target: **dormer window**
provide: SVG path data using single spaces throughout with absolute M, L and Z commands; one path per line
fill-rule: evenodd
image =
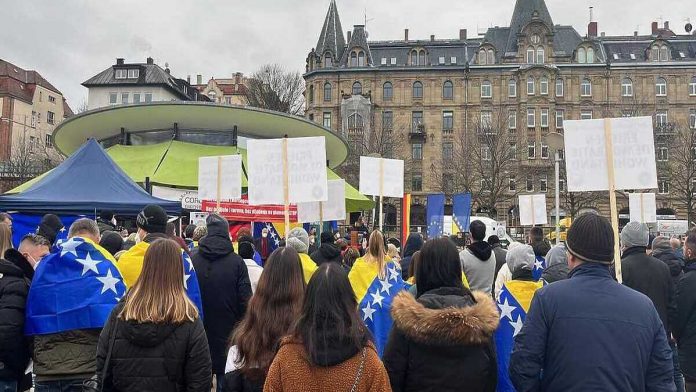
M 587 63 L 594 63 L 594 49 L 592 48 L 587 48 Z
M 526 60 L 527 64 L 533 64 L 535 59 L 535 50 L 533 47 L 529 47 L 527 50 Z
M 426 56 L 426 51 L 423 49 L 414 49 L 409 53 L 410 59 L 410 64 L 413 66 L 423 66 L 427 65 Z
M 493 49 L 480 49 L 479 54 L 479 58 L 478 63 L 481 65 L 490 65 L 495 64 L 495 53 Z
M 139 76 L 139 69 L 128 69 L 128 77 L 129 79 L 134 78 L 138 78 Z
M 326 53 L 324 57 L 324 68 L 328 68 L 333 67 L 333 58 L 331 54 L 330 53 Z
M 577 51 L 577 62 L 581 64 L 585 64 L 586 63 L 590 64 L 595 62 L 595 53 L 594 48 L 590 47 L 580 47 Z
M 351 52 L 350 59 L 350 66 L 353 67 L 358 67 L 358 66 L 362 67 L 366 66 L 366 56 L 364 51 L 359 49 L 358 50 L 354 50 Z
M 362 87 L 361 83 L 356 81 L 352 86 L 352 94 L 355 95 L 361 95 L 362 93 Z
M 669 54 L 669 49 L 667 45 L 663 43 L 655 43 L 651 48 L 651 60 L 655 62 L 663 62 L 671 60 Z
M 127 77 L 127 70 L 125 69 L 116 69 L 115 72 L 115 79 L 126 79 Z

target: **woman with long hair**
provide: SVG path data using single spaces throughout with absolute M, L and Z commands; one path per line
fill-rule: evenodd
M 293 248 L 285 247 L 274 251 L 267 260 L 260 277 L 257 288 L 248 305 L 246 313 L 234 332 L 232 338 L 232 343 L 227 360 L 225 383 L 225 391 L 238 392 L 261 391 L 269 368 L 280 344 L 281 338 L 289 334 L 292 326 L 299 317 L 304 296 L 305 285 L 299 255 Z
M 390 313 L 392 301 L 396 294 L 405 289 L 405 284 L 398 266 L 395 262 L 390 259 L 386 252 L 386 244 L 380 231 L 376 230 L 371 233 L 368 241 L 366 254 L 356 260 L 348 276 L 358 302 L 358 307 L 362 318 L 373 336 L 378 353 L 382 355 L 392 324 L 392 318 Z
M 421 250 L 419 263 L 416 267 L 417 291 L 416 298 L 406 293 L 400 293 L 394 300 L 392 308 L 394 323 L 384 355 L 384 361 L 394 391 L 453 391 L 490 392 L 495 391 L 497 375 L 496 359 L 492 336 L 498 325 L 499 315 L 497 308 L 490 295 L 480 292 L 472 292 L 463 285 L 458 252 L 453 242 L 446 237 L 427 241 Z
M 211 361 L 205 331 L 197 309 L 185 293 L 181 247 L 170 239 L 159 239 L 152 242 L 145 253 L 142 272 L 123 300 L 114 308 L 100 336 L 97 353 L 97 375 L 102 376 L 103 391 L 132 391 L 137 390 L 160 391 L 210 391 L 212 383 Z M 110 359 L 106 361 L 110 350 Z
M 0 223 L 0 259 L 3 258 L 6 251 L 13 248 L 12 239 L 12 233 L 11 229 L 9 225 L 4 223 Z
M 308 284 L 300 317 L 291 335 L 283 340 L 280 348 L 270 367 L 264 388 L 265 392 L 306 391 L 350 391 L 359 392 L 371 391 L 378 392 L 391 390 L 386 372 L 370 339 L 370 334 L 358 313 L 356 300 L 344 271 L 338 263 L 325 263 L 320 266 Z

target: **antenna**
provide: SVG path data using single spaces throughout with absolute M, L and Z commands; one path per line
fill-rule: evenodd
M 593 8 L 595 7 L 591 6 L 589 8 L 589 12 L 590 22 L 593 22 Z
M 374 18 L 367 19 L 367 12 L 365 7 L 364 9 L 364 21 L 365 29 L 367 29 L 367 23 L 370 21 L 374 20 Z

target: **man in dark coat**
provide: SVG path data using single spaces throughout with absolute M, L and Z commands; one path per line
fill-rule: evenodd
M 11 262 L 0 258 L 0 391 L 9 390 L 13 391 L 18 389 L 31 355 L 28 339 L 24 337 L 25 306 L 31 279 L 32 267 L 17 251 L 10 249 L 5 256 L 14 258 L 15 262 Z M 20 261 L 25 265 L 16 265 Z
M 100 212 L 99 216 L 96 221 L 99 228 L 100 234 L 102 234 L 106 231 L 116 231 L 116 226 L 114 220 L 115 215 L 113 211 L 108 210 L 104 210 Z
M 494 280 L 497 276 L 500 269 L 506 262 L 506 258 L 507 252 L 501 245 L 499 237 L 496 235 L 491 235 L 487 241 L 492 248 L 496 259 L 496 266 Z
M 593 214 L 585 214 L 575 220 L 567 234 L 568 263 L 571 270 L 568 279 L 548 285 L 537 291 L 533 299 L 523 327 L 516 337 L 510 363 L 510 378 L 517 391 L 601 391 L 605 392 L 644 391 L 676 391 L 673 376 L 672 354 L 660 317 L 648 297 L 613 280 L 609 268 L 614 252 L 613 230 L 607 219 Z
M 424 243 L 423 238 L 420 233 L 414 233 L 409 233 L 404 249 L 402 258 L 400 262 L 402 269 L 402 278 L 405 280 L 409 279 L 410 277 L 408 273 L 412 258 L 413 254 L 420 250 Z
M 683 274 L 684 263 L 681 256 L 672 248 L 671 241 L 668 237 L 658 235 L 652 243 L 652 256 L 662 261 L 668 266 L 675 288 L 678 284 L 680 279 Z
M 679 350 L 679 358 L 680 364 L 686 383 L 686 388 L 687 392 L 696 391 L 696 233 L 690 232 L 687 238 L 684 247 L 684 253 L 685 263 L 684 274 L 679 283 L 677 289 L 677 316 L 674 321 L 673 326 L 673 333 L 676 339 Z
M 226 219 L 216 214 L 210 214 L 206 219 L 208 234 L 200 240 L 199 246 L 194 252 L 192 258 L 200 287 L 204 312 L 204 323 L 211 355 L 213 373 L 217 375 L 220 391 L 225 387 L 221 385 L 223 380 L 229 339 L 235 324 L 242 319 L 245 313 L 248 301 L 252 294 L 251 286 L 246 265 L 243 259 L 235 253 L 229 234 L 229 225 Z
M 334 238 L 332 232 L 322 232 L 320 237 L 321 241 L 319 248 L 310 254 L 311 259 L 318 265 L 328 262 L 334 262 L 341 264 L 342 260 L 341 253 L 340 249 L 334 243 Z

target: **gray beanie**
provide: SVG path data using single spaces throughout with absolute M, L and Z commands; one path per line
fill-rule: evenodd
M 549 267 L 556 264 L 567 264 L 567 251 L 565 245 L 561 243 L 551 248 L 546 257 L 546 266 Z
M 651 245 L 652 245 L 652 249 L 653 251 L 658 250 L 668 251 L 672 251 L 671 243 L 670 242 L 670 238 L 665 236 L 657 236 L 653 241 Z
M 293 229 L 289 232 L 287 236 L 286 245 L 291 247 L 295 249 L 299 253 L 307 253 L 309 248 L 309 236 L 306 230 L 302 228 L 298 227 Z
M 632 221 L 625 226 L 621 232 L 620 238 L 622 246 L 627 248 L 634 247 L 647 247 L 649 244 L 649 229 L 647 225 L 643 223 Z
M 528 245 L 520 245 L 508 250 L 506 257 L 506 262 L 511 273 L 514 274 L 518 271 L 525 269 L 532 271 L 536 258 L 532 246 Z

